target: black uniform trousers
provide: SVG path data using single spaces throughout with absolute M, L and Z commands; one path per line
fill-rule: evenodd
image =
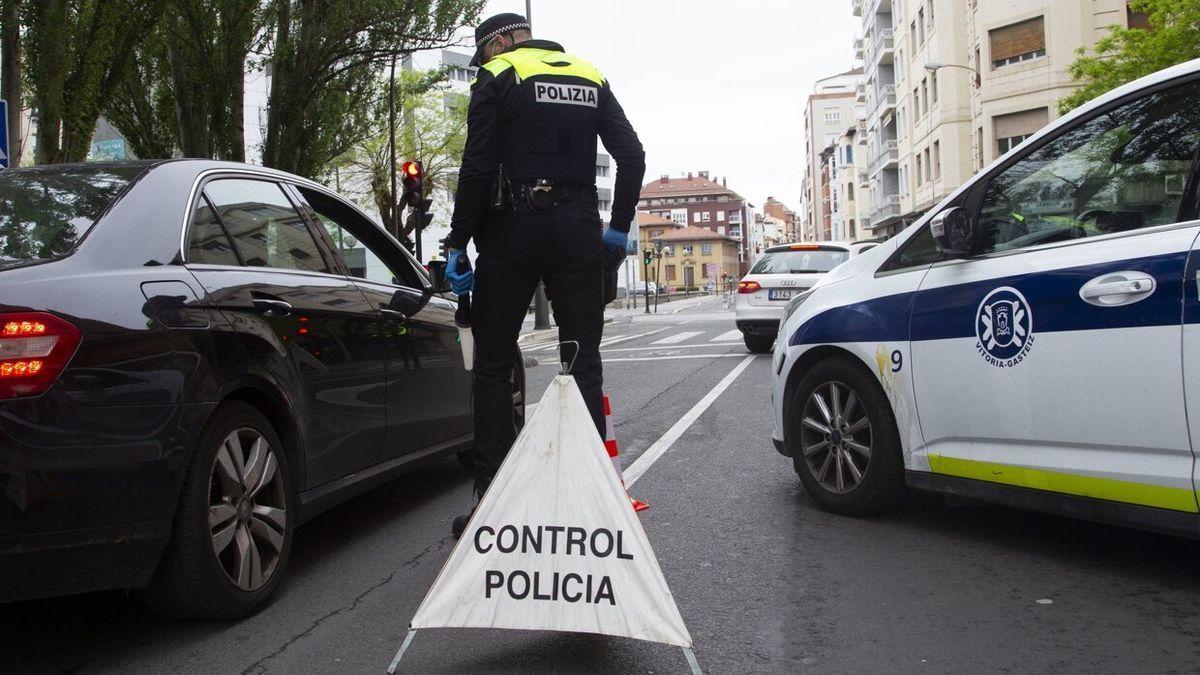
M 571 200 L 558 202 L 543 210 L 535 210 L 521 197 L 509 213 L 489 219 L 476 235 L 477 256 L 472 311 L 472 328 L 476 348 L 473 383 L 475 488 L 481 494 L 487 488 L 516 438 L 512 374 L 519 357 L 517 339 L 539 279 L 544 283 L 551 303 L 560 341 L 578 341 L 579 349 L 571 371 L 602 439 L 605 427 L 602 396 L 602 366 L 599 350 L 604 314 L 602 230 L 594 194 Z M 563 358 L 569 362 L 575 345 L 564 345 Z

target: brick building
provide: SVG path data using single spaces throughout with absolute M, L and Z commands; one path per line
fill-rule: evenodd
M 801 237 L 800 227 L 801 223 L 799 214 L 788 207 L 783 203 L 777 200 L 773 196 L 769 196 L 762 208 L 763 215 L 780 221 L 784 224 L 783 235 L 786 241 L 799 241 Z
M 739 194 L 728 188 L 725 180 L 719 181 L 705 170 L 696 174 L 688 173 L 685 177 L 671 178 L 665 175 L 643 186 L 638 207 L 639 211 L 656 215 L 682 225 L 702 228 L 723 237 L 730 237 L 739 242 L 739 262 L 743 272 L 749 257 L 748 225 L 751 221 L 751 205 Z

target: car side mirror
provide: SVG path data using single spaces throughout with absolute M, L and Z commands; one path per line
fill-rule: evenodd
M 447 261 L 443 260 L 432 260 L 428 262 L 430 274 L 433 282 L 434 291 L 439 293 L 449 291 L 450 287 L 445 273 L 446 271 Z
M 974 236 L 974 221 L 970 214 L 964 207 L 951 207 L 940 212 L 934 216 L 930 222 L 930 230 L 937 247 L 943 254 L 953 257 L 963 257 L 971 253 Z

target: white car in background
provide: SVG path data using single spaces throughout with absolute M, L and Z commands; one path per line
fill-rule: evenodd
M 735 320 L 737 328 L 742 332 L 746 346 L 751 352 L 765 353 L 770 351 L 778 330 L 784 307 L 791 298 L 809 289 L 825 274 L 850 258 L 878 245 L 876 241 L 830 242 L 786 244 L 768 248 L 754 263 L 745 277 L 739 282 L 735 304 Z

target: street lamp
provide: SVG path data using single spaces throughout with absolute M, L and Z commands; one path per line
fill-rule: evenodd
M 935 62 L 924 63 L 924 69 L 932 73 L 942 68 L 959 68 L 967 70 L 973 74 L 973 83 L 977 89 L 981 84 L 979 72 L 969 66 L 958 64 L 951 64 Z

